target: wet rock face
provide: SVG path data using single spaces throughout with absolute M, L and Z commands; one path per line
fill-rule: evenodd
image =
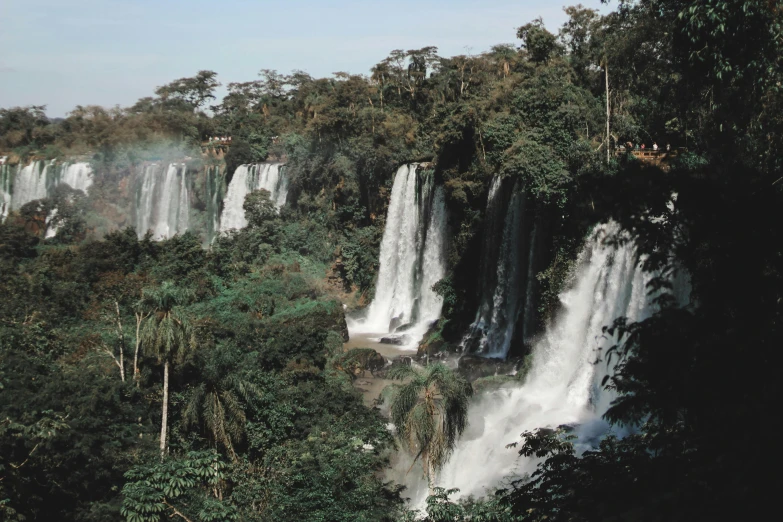
M 394 345 L 401 346 L 409 343 L 411 338 L 407 335 L 402 334 L 402 335 L 394 334 L 382 337 L 379 341 L 382 344 Z
M 352 378 L 363 377 L 367 371 L 374 375 L 378 371 L 382 369 L 386 366 L 386 359 L 373 349 L 367 348 L 354 348 L 343 354 L 335 361 L 335 367 L 349 374 Z
M 516 371 L 519 361 L 496 358 L 488 358 L 472 355 L 465 355 L 459 359 L 458 368 L 459 372 L 467 379 L 472 382 L 479 378 L 497 375 L 511 375 Z
M 433 322 L 425 334 L 422 341 L 419 345 L 417 351 L 417 358 L 432 357 L 447 351 L 451 348 L 450 344 L 440 335 L 436 335 L 438 328 L 438 322 Z
M 346 343 L 350 340 L 349 333 L 345 316 L 344 312 L 338 321 L 339 331 L 342 337 L 343 342 Z
M 389 363 L 383 368 L 375 372 L 374 376 L 386 379 L 388 371 L 396 366 L 404 365 L 407 366 L 411 366 L 413 362 L 413 358 L 405 355 L 401 355 L 396 357 L 389 359 Z

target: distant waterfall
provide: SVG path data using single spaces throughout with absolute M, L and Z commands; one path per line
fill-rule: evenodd
M 522 182 L 496 177 L 493 181 L 489 192 L 486 212 L 482 256 L 479 306 L 475 318 L 463 343 L 467 351 L 490 357 L 506 357 L 516 332 L 524 341 L 528 338 L 532 329 L 533 308 L 532 303 L 536 246 L 536 229 L 527 209 L 527 195 Z M 515 332 L 518 326 L 523 331 Z
M 93 184 L 92 169 L 88 163 L 80 162 L 75 163 L 67 163 L 63 165 L 59 179 L 59 184 L 67 184 L 73 189 L 82 191 L 86 194 L 88 188 Z
M 516 449 L 507 449 L 505 445 L 519 440 L 519 433 L 541 427 L 555 427 L 565 424 L 579 424 L 576 430 L 580 443 L 589 443 L 605 433 L 608 427 L 600 417 L 607 409 L 613 396 L 601 387 L 601 379 L 610 370 L 604 362 L 595 363 L 606 348 L 615 343 L 616 339 L 607 339 L 601 330 L 622 315 L 634 322 L 648 317 L 656 310 L 651 297 L 647 295 L 647 284 L 651 276 L 643 272 L 632 243 L 614 247 L 604 244 L 604 237 L 619 233 L 619 227 L 614 223 L 597 226 L 579 256 L 572 284 L 560 297 L 562 309 L 533 350 L 532 368 L 521 386 L 497 390 L 481 396 L 470 407 L 468 429 L 438 479 L 438 484 L 444 487 L 460 489 L 460 495 L 485 495 L 509 476 L 521 476 L 534 470 L 538 460 L 519 457 Z M 426 483 L 413 473 L 400 481 L 407 483 L 417 505 L 421 505 L 427 493 Z M 688 289 L 683 281 L 675 281 L 675 295 L 682 305 L 686 305 Z M 400 469 L 410 464 L 399 463 Z
M 47 197 L 53 185 L 53 180 L 51 175 L 54 169 L 54 162 L 35 161 L 25 166 L 19 170 L 15 178 L 13 189 L 12 204 L 13 209 L 18 209 L 28 202 Z
M 220 220 L 220 232 L 246 227 L 247 223 L 243 206 L 246 196 L 252 191 L 264 189 L 270 193 L 270 198 L 278 209 L 286 203 L 288 188 L 288 178 L 281 172 L 281 163 L 262 163 L 264 164 L 242 165 L 236 169 L 228 187 L 226 195 L 223 201 L 223 210 Z
M 6 164 L 2 164 L 0 167 L 0 222 L 4 221 L 11 209 L 12 201 L 12 190 L 14 178 L 14 175 L 16 168 Z
M 355 331 L 382 335 L 396 330 L 405 332 L 408 347 L 415 347 L 430 325 L 440 317 L 443 299 L 432 290 L 432 286 L 445 275 L 446 210 L 443 189 L 435 186 L 432 174 L 417 174 L 417 164 L 400 166 L 395 176 L 380 253 L 380 265 L 375 296 L 368 309 L 365 320 L 351 322 L 348 328 Z
M 189 227 L 190 198 L 185 164 L 171 163 L 164 167 L 156 164 L 151 164 L 144 167 L 137 194 L 135 209 L 135 219 L 136 231 L 140 238 L 144 236 L 147 231 L 151 231 L 154 239 L 158 240 L 171 238 L 176 234 L 184 233 Z
M 4 219 L 11 210 L 17 210 L 31 201 L 53 196 L 55 187 L 66 183 L 72 188 L 86 193 L 93 181 L 92 176 L 92 170 L 88 163 L 79 162 L 73 163 L 58 163 L 54 161 L 34 161 L 25 166 L 13 166 L 5 164 L 0 167 L 0 218 Z

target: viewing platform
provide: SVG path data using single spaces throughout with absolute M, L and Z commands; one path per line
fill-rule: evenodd
M 219 159 L 224 157 L 225 153 L 227 153 L 230 148 L 231 144 L 230 142 L 226 142 L 216 141 L 204 141 L 200 144 L 202 155 L 211 155 Z
M 666 171 L 670 170 L 670 162 L 688 149 L 682 148 L 668 151 L 664 150 L 644 149 L 633 149 L 629 150 L 625 148 L 615 148 L 615 157 L 620 157 L 624 155 L 629 155 L 644 163 L 658 167 Z

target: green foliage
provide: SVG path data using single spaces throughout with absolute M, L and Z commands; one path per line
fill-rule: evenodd
M 523 47 L 528 53 L 530 59 L 534 62 L 546 62 L 555 52 L 559 51 L 556 36 L 545 29 L 542 18 L 539 18 L 534 21 L 523 26 L 517 29 L 517 37 L 523 41 Z
M 232 373 L 229 366 L 234 360 L 221 350 L 209 354 L 210 360 L 200 362 L 202 378 L 188 393 L 187 404 L 183 413 L 183 428 L 203 429 L 212 443 L 217 446 L 219 444 L 234 461 L 238 460 L 235 447 L 245 441 L 247 421 L 246 409 L 251 401 L 260 400 L 262 396 L 261 390 L 252 382 Z
M 444 365 L 439 363 L 430 365 L 421 371 L 406 365 L 395 365 L 388 373 L 388 378 L 404 381 L 394 391 L 391 403 L 391 419 L 396 427 L 401 444 L 415 454 L 414 461 L 422 458 L 422 465 L 430 487 L 434 487 L 434 475 L 446 462 L 468 422 L 467 415 L 468 401 L 474 392 L 470 383 Z
M 239 516 L 233 507 L 222 502 L 213 492 L 221 490 L 228 466 L 215 452 L 190 452 L 181 458 L 137 466 L 125 473 L 127 481 L 122 490 L 123 500 L 121 511 L 127 522 L 157 522 L 175 516 L 185 516 L 203 522 L 239 520 Z
M 171 282 L 167 281 L 157 288 L 144 289 L 139 306 L 150 314 L 143 326 L 141 332 L 141 341 L 146 353 L 157 358 L 159 363 L 178 361 L 182 361 L 189 350 L 195 348 L 196 338 L 190 320 L 182 313 L 181 306 L 187 303 L 192 297 L 188 291 L 177 287 Z
M 155 92 L 160 98 L 162 105 L 176 107 L 179 105 L 184 105 L 192 110 L 196 110 L 202 106 L 206 101 L 215 98 L 213 92 L 220 84 L 216 79 L 217 73 L 206 70 L 201 70 L 195 77 L 189 78 L 181 78 L 161 87 L 157 88 Z
M 561 206 L 565 204 L 564 193 L 571 181 L 571 176 L 566 167 L 557 157 L 551 147 L 541 144 L 531 138 L 521 138 L 507 153 L 507 157 L 503 169 L 503 173 L 511 177 L 518 177 L 522 179 L 525 187 L 530 187 L 536 197 L 542 201 L 549 202 L 553 200 Z
M 247 164 L 253 164 L 263 162 L 267 156 L 267 148 L 260 145 L 249 143 L 246 141 L 232 139 L 231 147 L 225 156 L 226 168 L 228 172 L 234 172 L 240 165 Z

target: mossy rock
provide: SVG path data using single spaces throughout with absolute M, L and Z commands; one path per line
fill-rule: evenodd
M 334 362 L 335 368 L 347 373 L 352 379 L 363 376 L 367 370 L 374 375 L 376 371 L 381 370 L 386 364 L 386 359 L 376 351 L 370 348 L 353 348 L 337 357 Z

